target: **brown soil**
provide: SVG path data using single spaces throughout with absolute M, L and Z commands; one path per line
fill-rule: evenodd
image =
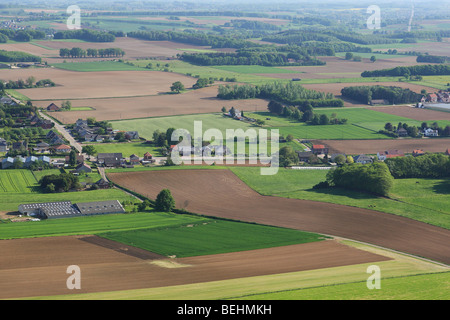
M 329 149 L 329 153 L 345 153 L 350 155 L 369 154 L 375 154 L 380 151 L 391 150 L 395 149 L 403 151 L 405 153 L 411 153 L 416 149 L 420 149 L 426 152 L 444 152 L 450 146 L 450 139 L 440 139 L 442 138 L 434 139 L 430 138 L 414 139 L 403 139 L 398 139 L 367 140 L 314 140 L 315 143 L 320 144 L 325 144 Z
M 55 112 L 51 115 L 64 123 L 74 123 L 78 118 L 94 117 L 97 121 L 108 120 L 115 120 L 174 115 L 219 112 L 224 105 L 228 109 L 234 106 L 243 111 L 263 111 L 267 110 L 267 101 L 260 99 L 232 100 L 223 100 L 216 98 L 217 92 L 217 88 L 213 86 L 180 94 L 158 95 L 152 96 L 92 99 L 71 100 L 72 107 L 91 107 L 96 110 L 89 111 Z M 46 101 L 37 101 L 33 103 L 39 107 L 47 106 L 50 102 Z M 61 100 L 56 100 L 52 102 L 61 104 Z
M 51 103 L 50 99 L 57 100 L 64 99 L 68 100 L 77 99 L 120 97 L 130 97 L 144 95 L 154 95 L 162 93 L 170 92 L 170 88 L 173 82 L 180 81 L 184 84 L 186 88 L 190 88 L 197 80 L 191 77 L 175 73 L 155 71 L 113 71 L 91 72 L 82 72 L 72 71 L 50 68 L 40 68 L 36 69 L 10 69 L 2 71 L 2 77 L 5 81 L 10 80 L 26 79 L 30 76 L 34 76 L 36 80 L 46 79 L 50 79 L 57 85 L 54 87 L 22 89 L 16 90 L 28 97 L 33 101 L 38 100 L 47 100 L 47 105 Z
M 427 109 L 418 108 L 407 106 L 390 106 L 386 107 L 377 107 L 369 108 L 377 111 L 408 118 L 420 121 L 429 121 L 446 120 L 450 120 L 450 112 L 439 111 Z
M 375 211 L 340 205 L 310 201 L 267 196 L 262 196 L 255 192 L 228 170 L 168 170 L 160 171 L 113 173 L 107 175 L 113 182 L 153 199 L 162 189 L 167 188 L 171 190 L 177 204 L 187 204 L 184 209 L 200 214 L 291 228 L 352 239 L 424 257 L 449 264 L 450 260 L 450 230 L 437 227 L 402 217 Z
M 85 241 L 81 238 L 71 236 L 27 239 L 7 240 L 0 241 L 0 249 L 2 256 L 0 263 L 0 299 L 39 296 L 123 290 L 160 287 L 239 278 L 350 265 L 388 260 L 388 258 L 343 245 L 333 240 L 289 246 L 189 258 L 153 260 L 145 260 Z M 69 290 L 65 284 L 71 274 L 66 274 L 67 266 L 76 265 L 80 267 L 81 277 L 81 290 Z M 174 265 L 183 266 L 183 268 L 161 267 L 165 265 L 170 266 Z

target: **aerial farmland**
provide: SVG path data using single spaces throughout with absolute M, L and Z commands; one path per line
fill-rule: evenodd
M 0 299 L 25 300 L 161 300 L 191 301 L 240 300 L 449 300 L 450 296 L 450 112 L 450 32 L 448 0 L 430 7 L 426 1 L 416 1 L 411 12 L 411 3 L 382 1 L 368 14 L 369 4 L 346 1 L 321 1 L 313 3 L 254 1 L 180 1 L 129 3 L 97 0 L 66 5 L 56 0 L 43 3 L 31 1 L 0 3 Z M 381 25 L 374 17 L 381 12 Z

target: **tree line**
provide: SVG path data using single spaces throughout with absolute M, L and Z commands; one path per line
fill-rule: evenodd
M 21 30 L 4 29 L 0 29 L 0 43 L 5 43 L 10 39 L 16 41 L 24 42 L 28 42 L 34 39 L 45 39 L 46 35 L 45 32 L 38 30 L 31 29 Z
M 426 55 L 420 54 L 422 55 L 418 55 L 416 59 L 417 62 L 438 63 L 446 63 L 450 58 L 445 56 Z
M 441 178 L 450 177 L 450 157 L 443 154 L 426 154 L 415 157 L 401 157 L 389 158 L 384 161 L 388 167 L 392 175 L 396 178 Z
M 51 87 L 55 86 L 55 84 L 52 80 L 48 79 L 44 79 L 36 81 L 36 80 L 33 76 L 29 76 L 26 80 L 20 79 L 16 81 L 10 80 L 7 82 L 2 81 L 4 80 L 0 80 L 0 90 L 9 89 L 17 89 L 32 88 L 47 87 Z
M 284 83 L 275 80 L 275 82 L 254 86 L 249 84 L 239 85 L 220 85 L 218 88 L 217 98 L 228 100 L 239 99 L 249 99 L 256 98 L 272 100 L 288 105 L 305 106 L 310 105 L 313 107 L 343 107 L 343 102 L 341 99 L 337 99 L 330 93 L 325 93 L 313 90 L 309 90 L 294 82 Z
M 0 50 L 0 61 L 5 62 L 41 62 L 41 58 L 37 56 L 25 52 L 17 51 L 12 51 Z
M 239 49 L 239 48 L 255 46 L 255 44 L 246 40 L 234 37 L 227 37 L 208 34 L 200 32 L 193 32 L 157 31 L 154 30 L 150 31 L 135 31 L 126 33 L 128 37 L 151 41 L 170 41 L 195 45 L 204 46 L 210 46 L 213 48 L 234 48 Z
M 395 76 L 400 76 L 402 77 L 406 75 L 408 76 L 413 75 L 413 76 L 420 75 L 424 76 L 427 75 L 450 75 L 450 65 L 417 65 L 415 66 L 397 67 L 388 69 L 384 69 L 371 71 L 365 71 L 361 73 L 361 77 L 372 77 Z
M 294 106 L 290 105 L 286 106 L 276 101 L 270 101 L 268 105 L 268 109 L 270 113 L 285 117 L 292 120 L 300 122 L 304 122 L 313 125 L 325 125 L 342 124 L 346 124 L 348 120 L 343 118 L 337 118 L 336 114 L 332 114 L 330 118 L 325 114 L 316 114 L 313 107 L 311 103 Z
M 122 57 L 125 55 L 125 51 L 120 48 L 112 48 L 98 49 L 92 48 L 84 49 L 77 47 L 75 47 L 70 49 L 66 48 L 61 48 L 59 52 L 60 57 L 64 58 L 69 57 L 73 58 L 90 57 L 102 57 L 100 58 L 109 57 Z
M 294 56 L 294 54 L 290 55 L 285 53 L 277 52 L 266 52 L 243 51 L 235 53 L 183 53 L 180 58 L 181 60 L 186 61 L 192 64 L 205 66 L 216 65 L 249 65 L 272 66 L 285 66 L 290 65 L 294 66 L 315 65 L 324 65 L 325 62 L 311 57 L 298 54 Z M 296 58 L 294 63 L 292 59 Z
M 348 98 L 352 99 L 365 104 L 371 104 L 372 100 L 381 99 L 387 100 L 390 103 L 414 103 L 419 101 L 422 95 L 414 92 L 407 88 L 403 88 L 394 86 L 386 86 L 376 85 L 374 86 L 358 86 L 344 87 L 341 91 L 342 96 Z
M 54 39 L 76 39 L 93 42 L 115 42 L 115 37 L 112 33 L 93 30 L 87 29 L 80 29 L 78 30 L 71 30 L 59 31 L 54 34 Z

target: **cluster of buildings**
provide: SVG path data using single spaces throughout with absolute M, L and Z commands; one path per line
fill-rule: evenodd
M 119 131 L 108 128 L 104 129 L 98 126 L 90 126 L 87 120 L 78 119 L 75 124 L 72 130 L 72 135 L 77 137 L 79 141 L 86 142 L 101 142 L 113 140 Z M 124 138 L 128 140 L 136 140 L 140 138 L 138 131 L 129 131 L 124 133 Z M 105 131 L 99 134 L 100 131 Z
M 446 103 L 450 103 L 450 92 L 441 90 L 439 91 L 434 93 L 430 93 L 425 96 L 422 97 L 420 102 L 423 103 L 427 102 L 430 103 L 439 103 L 437 102 Z
M 122 153 L 99 153 L 97 156 L 97 165 L 104 167 L 132 167 L 141 163 L 145 165 L 146 164 L 154 163 L 155 161 L 151 153 L 146 152 L 142 158 L 134 154 L 130 155 L 128 162 L 126 158 L 124 158 Z
M 328 149 L 323 145 L 313 145 L 310 151 L 297 151 L 298 156 L 300 162 L 310 163 L 313 156 L 321 158 L 327 157 L 331 163 L 335 163 L 336 158 L 341 155 L 347 158 L 347 155 L 344 153 L 335 153 L 328 156 Z M 390 150 L 380 151 L 376 153 L 376 157 L 375 155 L 360 154 L 352 157 L 355 163 L 366 164 L 372 163 L 376 160 L 383 161 L 390 158 L 399 157 L 403 157 L 406 155 L 403 151 L 395 149 L 396 150 Z M 420 156 L 425 154 L 425 151 L 418 149 L 414 149 L 411 155 L 415 157 Z M 448 147 L 443 154 L 447 154 L 445 155 L 450 155 L 450 151 Z
M 38 156 L 40 157 L 32 156 L 25 157 L 19 156 L 15 157 L 7 157 L 2 159 L 1 164 L 1 168 L 4 169 L 12 168 L 15 166 L 15 162 L 19 162 L 21 163 L 20 167 L 23 168 L 28 168 L 32 166 L 32 164 L 36 163 L 40 163 L 43 165 L 50 165 L 50 158 L 46 156 Z

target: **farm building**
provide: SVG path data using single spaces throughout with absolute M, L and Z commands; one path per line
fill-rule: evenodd
M 57 153 L 69 153 L 71 151 L 71 147 L 67 145 L 63 144 L 56 146 L 52 149 Z
M 297 151 L 298 157 L 300 162 L 308 162 L 310 158 L 313 154 L 311 151 L 304 151 L 306 152 Z
M 328 154 L 328 148 L 327 148 L 323 145 L 313 145 L 311 149 L 312 152 L 317 155 L 318 154 Z
M 53 103 L 52 103 L 48 106 L 47 106 L 46 110 L 49 111 L 59 111 L 61 108 L 55 104 Z
M 73 204 L 69 201 L 23 204 L 19 205 L 18 210 L 21 214 L 39 218 L 42 219 L 48 219 L 72 217 L 93 215 L 102 214 L 125 213 L 124 209 L 118 200 L 113 200 L 111 201 L 102 201 Z
M 7 141 L 2 138 L 0 138 L 0 152 L 7 152 L 8 150 L 7 145 Z
M 414 151 L 413 149 L 412 156 L 416 157 L 417 156 L 424 155 L 425 153 L 424 151 L 419 149 L 415 149 Z
M 354 157 L 354 162 L 357 163 L 364 164 L 368 164 L 373 162 L 373 159 L 371 157 L 364 154 L 359 155 Z
M 76 167 L 75 172 L 80 173 L 87 173 L 92 172 L 92 168 L 87 164 L 83 162 L 83 163 L 80 164 Z
M 400 157 L 404 156 L 404 153 L 402 151 L 398 150 L 385 150 L 387 151 L 382 151 L 377 153 L 378 160 L 385 160 L 388 158 Z
M 124 159 L 122 153 L 99 153 L 97 156 L 97 163 L 106 167 L 118 167 L 122 165 L 124 161 Z
M 137 154 L 132 154 L 130 157 L 130 164 L 138 164 L 140 163 L 140 159 L 139 156 L 135 155 Z

